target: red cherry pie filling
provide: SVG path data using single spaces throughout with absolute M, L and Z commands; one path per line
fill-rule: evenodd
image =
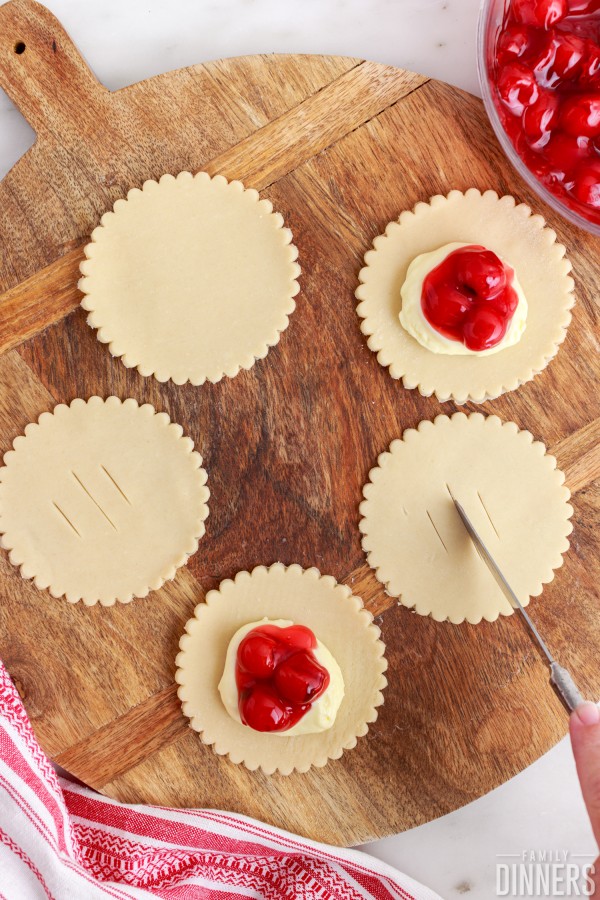
M 515 271 L 490 250 L 478 245 L 469 245 L 451 252 L 427 274 L 423 282 L 421 301 L 422 313 L 431 327 L 450 340 L 461 341 L 470 351 L 479 352 L 494 348 L 503 340 L 518 305 L 518 296 L 512 285 Z
M 507 6 L 502 26 L 498 34 L 489 68 L 497 108 L 504 128 L 519 155 L 533 174 L 564 203 L 589 221 L 600 225 L 600 0 L 512 0 Z
M 259 732 L 279 732 L 288 730 L 298 723 L 308 711 L 316 700 L 324 694 L 330 682 L 329 672 L 319 664 L 313 652 L 318 645 L 315 636 L 309 628 L 301 625 L 292 625 L 285 628 L 268 624 L 261 624 L 244 637 L 237 649 L 235 675 L 239 698 L 239 712 L 242 723 Z

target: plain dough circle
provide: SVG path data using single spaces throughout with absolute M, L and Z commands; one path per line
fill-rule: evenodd
M 447 197 L 436 195 L 429 203 L 419 202 L 412 211 L 405 211 L 378 236 L 365 256 L 365 266 L 359 273 L 360 284 L 356 290 L 361 327 L 381 365 L 388 367 L 393 378 L 402 379 L 405 388 L 416 388 L 425 396 L 435 395 L 439 401 L 454 399 L 457 403 L 486 401 L 516 388 L 544 369 L 564 339 L 574 301 L 571 265 L 565 257 L 565 247 L 556 242 L 556 235 L 539 215 L 532 215 L 529 207 L 508 196 L 499 197 L 495 192 L 469 189 L 465 194 L 453 189 Z M 483 245 L 497 254 L 514 268 L 528 302 L 527 327 L 518 344 L 485 357 L 436 355 L 422 346 L 400 325 L 401 289 L 410 262 L 420 254 L 431 251 L 451 242 L 473 243 Z
M 286 775 L 295 770 L 305 772 L 312 766 L 324 766 L 328 759 L 340 758 L 344 750 L 353 748 L 377 716 L 377 707 L 383 703 L 382 691 L 387 684 L 384 673 L 387 667 L 379 630 L 359 598 L 329 576 L 322 576 L 315 567 L 304 571 L 298 564 L 287 567 L 278 562 L 269 568 L 261 566 L 250 572 L 239 572 L 233 580 L 223 580 L 218 590 L 209 591 L 205 602 L 196 607 L 194 617 L 187 622 L 176 661 L 178 690 L 184 713 L 205 744 L 213 745 L 215 751 L 252 770 L 261 769 L 268 775 L 276 771 Z M 345 695 L 332 727 L 325 732 L 289 737 L 261 734 L 233 720 L 226 711 L 218 691 L 227 649 L 232 636 L 242 625 L 263 617 L 287 619 L 308 626 L 328 648 L 341 668 L 345 686 Z
M 295 306 L 300 270 L 290 230 L 283 227 L 283 217 L 255 190 L 246 188 L 238 181 L 228 182 L 223 176 L 184 172 L 175 177 L 165 174 L 159 182 L 149 181 L 114 204 L 114 211 L 105 214 L 85 250 L 86 259 L 81 264 L 80 290 L 85 294 L 81 304 L 89 312 L 88 323 L 97 330 L 97 336 L 127 367 L 136 367 L 143 376 L 153 375 L 160 381 L 199 384 L 218 381 L 225 375 L 234 377 L 241 368 L 248 369 L 278 341 Z
M 4 457 L 4 465 L 0 470 L 0 541 L 24 578 L 33 578 L 37 587 L 73 602 L 83 600 L 86 605 L 126 602 L 161 587 L 196 550 L 208 515 L 206 473 L 190 438 L 182 436 L 182 428 L 148 404 L 141 406 L 133 399 L 91 397 L 87 402 L 80 398 L 42 414 L 38 422 L 29 424 Z
M 387 592 L 418 613 L 454 623 L 494 621 L 501 615 L 510 615 L 513 610 L 477 553 L 454 506 L 451 494 L 460 502 L 523 605 L 542 592 L 543 585 L 551 581 L 569 545 L 571 507 L 563 473 L 556 468 L 556 460 L 545 452 L 545 446 L 511 422 L 504 423 L 496 416 L 456 413 L 450 418 L 442 415 L 408 430 L 381 455 L 363 491 L 365 500 L 360 504 L 362 543 L 370 565 Z

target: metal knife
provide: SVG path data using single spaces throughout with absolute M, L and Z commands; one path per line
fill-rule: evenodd
M 452 496 L 457 511 L 477 551 L 506 597 L 514 608 L 519 610 L 547 660 L 549 664 L 551 673 L 550 680 L 568 711 L 572 711 L 584 701 L 570 673 L 555 660 L 530 617 L 514 592 L 496 563 L 459 502 Z

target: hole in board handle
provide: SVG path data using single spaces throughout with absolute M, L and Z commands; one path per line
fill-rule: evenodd
M 23 41 L 19 41 L 15 44 L 14 48 L 14 52 L 19 55 L 23 54 L 26 49 L 26 45 Z

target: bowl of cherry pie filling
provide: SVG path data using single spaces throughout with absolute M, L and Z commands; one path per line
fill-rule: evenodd
M 600 235 L 600 0 L 483 0 L 478 31 L 478 61 L 481 90 L 491 123 L 504 150 L 519 173 L 544 201 L 560 214 L 591 233 Z

